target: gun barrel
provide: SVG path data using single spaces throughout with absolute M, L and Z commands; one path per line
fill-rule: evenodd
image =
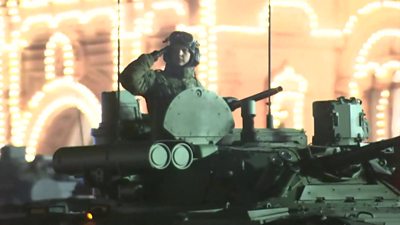
M 230 103 L 230 108 L 233 110 L 238 108 L 241 107 L 242 103 L 251 100 L 258 101 L 272 96 L 282 91 L 284 89 L 280 86 L 277 86 L 279 87 L 269 89 L 253 95 L 237 101 Z
M 365 146 L 363 146 L 353 150 L 335 154 L 312 159 L 312 161 L 316 162 L 320 165 L 325 168 L 343 168 L 350 165 L 355 164 L 362 163 L 385 155 L 384 150 L 390 147 L 400 146 L 400 136 L 372 143 Z
M 81 175 L 90 170 L 101 168 L 111 173 L 115 173 L 127 175 L 151 169 L 163 169 L 167 167 L 171 160 L 171 155 L 168 146 L 161 143 L 157 143 L 153 144 L 149 143 L 136 143 L 134 144 L 124 144 L 102 145 L 83 146 L 71 147 L 64 147 L 57 150 L 53 157 L 53 167 L 56 172 L 73 175 Z

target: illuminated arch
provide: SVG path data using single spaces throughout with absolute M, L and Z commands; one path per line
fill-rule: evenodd
M 308 16 L 310 25 L 310 35 L 318 37 L 343 37 L 344 34 L 351 34 L 355 25 L 357 22 L 359 17 L 379 10 L 384 10 L 388 8 L 397 10 L 400 9 L 400 3 L 393 1 L 385 1 L 384 3 L 376 2 L 369 3 L 350 16 L 342 28 L 326 28 L 320 27 L 318 20 L 318 16 L 312 7 L 307 2 L 303 1 L 281 0 L 273 0 L 271 3 L 273 7 L 286 7 L 297 8 L 303 11 Z M 266 33 L 267 23 L 266 25 L 267 17 L 267 5 L 266 3 L 261 12 L 260 11 L 259 22 L 256 26 L 238 26 L 216 25 L 210 26 L 209 30 L 215 34 L 217 32 L 237 32 L 255 34 L 261 34 Z M 206 72 L 209 71 L 208 64 L 213 65 L 217 65 L 217 60 L 213 61 L 208 59 L 206 55 L 206 63 L 199 64 L 199 78 L 204 84 L 213 83 L 216 85 L 217 75 L 213 76 L 209 76 Z M 205 29 L 203 25 L 189 27 L 182 24 L 176 27 L 182 30 L 186 30 L 190 32 L 195 32 L 199 34 L 206 34 Z M 201 48 L 207 48 L 209 43 L 213 44 L 217 37 L 211 37 L 211 41 L 207 43 L 207 40 L 199 39 L 202 44 Z M 212 52 L 216 47 L 212 46 L 210 47 L 213 56 L 216 56 L 216 52 Z M 200 5 L 202 6 L 209 1 L 202 1 L 205 3 Z M 208 24 L 205 20 L 202 24 Z M 215 73 L 218 70 L 214 69 Z M 204 50 L 207 52 L 208 48 Z M 208 15 L 205 12 L 204 15 Z
M 201 0 L 202 13 L 201 16 L 203 25 L 198 30 L 199 34 L 201 34 L 200 41 L 202 44 L 202 52 L 207 52 L 203 58 L 207 59 L 206 63 L 202 63 L 199 67 L 200 72 L 199 77 L 205 81 L 203 83 L 207 84 L 217 85 L 217 54 L 215 42 L 217 38 L 216 33 L 217 31 L 227 31 L 219 28 L 223 26 L 219 26 L 212 22 L 215 18 L 215 13 L 212 8 L 213 7 L 215 12 L 215 0 Z M 399 3 L 394 1 L 379 1 L 369 3 L 358 11 L 356 15 L 351 16 L 342 29 L 325 29 L 319 28 L 318 21 L 313 22 L 313 18 L 318 19 L 317 15 L 309 5 L 303 1 L 298 1 L 299 3 L 295 3 L 296 1 L 280 0 L 273 0 L 272 4 L 276 6 L 285 4 L 286 2 L 294 5 L 299 4 L 298 8 L 303 7 L 305 12 L 309 12 L 310 24 L 312 35 L 324 35 L 338 37 L 345 33 L 351 33 L 354 25 L 357 21 L 358 16 L 370 13 L 379 8 L 393 8 L 398 9 Z M 64 16 L 58 15 L 55 17 L 52 16 L 40 21 L 50 24 L 49 27 L 58 28 L 59 23 L 67 18 L 70 19 L 74 19 L 79 18 L 80 23 L 87 23 L 92 17 L 88 15 L 83 15 L 81 11 L 73 11 L 61 14 Z M 11 83 L 11 94 L 19 93 L 19 89 L 14 87 L 18 82 Z M 262 25 L 249 28 L 253 28 L 257 31 L 262 28 L 261 32 L 265 32 L 265 26 Z M 110 17 L 111 18 L 115 19 L 116 11 L 108 7 L 107 9 L 111 12 Z M 151 13 L 144 15 L 144 21 L 151 21 Z M 12 115 L 14 115 L 13 111 L 18 104 L 10 105 Z M 133 3 L 135 7 L 140 7 L 140 1 L 134 1 Z M 234 28 L 240 28 L 241 31 L 249 32 L 243 27 L 237 26 Z M 115 36 L 112 37 L 114 50 L 115 50 Z M 12 67 L 12 71 L 16 71 L 19 67 Z M 98 13 L 92 13 L 93 17 L 97 17 Z M 116 50 L 114 52 L 114 60 L 116 59 Z M 114 84 L 116 84 L 116 76 L 114 76 Z M 135 51 L 139 51 L 140 48 L 134 48 Z M 159 6 L 152 6 L 154 10 Z M 206 16 L 211 12 L 211 17 Z M 113 72 L 117 71 L 116 66 Z M 16 102 L 12 98 L 11 102 Z M 111 33 L 116 34 L 115 30 Z M 11 78 L 11 80 L 18 79 L 16 78 Z M 210 4 L 211 8 L 207 8 Z M 118 64 L 114 61 L 114 65 Z M 9 2 L 16 2 L 14 1 L 6 1 Z M 261 20 L 265 23 L 266 20 Z
M 400 29 L 386 29 L 378 31 L 370 36 L 359 51 L 357 56 L 355 60 L 356 63 L 354 67 L 355 71 L 355 72 L 352 77 L 358 78 L 362 78 L 368 75 L 368 70 L 376 68 L 376 63 L 372 63 L 372 62 L 367 63 L 367 61 L 368 55 L 371 49 L 377 42 L 386 37 L 391 37 L 400 38 Z
M 379 95 L 378 104 L 376 105 L 375 124 L 377 128 L 375 132 L 376 140 L 385 139 L 389 137 L 389 133 L 398 135 L 399 130 L 396 129 L 400 126 L 400 121 L 396 115 L 400 108 L 399 99 L 400 101 L 400 89 L 391 90 L 390 86 L 395 83 L 399 84 L 399 80 L 397 80 L 396 74 L 400 74 L 400 61 L 389 61 L 389 62 L 382 64 L 375 72 L 376 77 L 381 80 L 385 80 L 385 87 L 380 91 Z M 391 112 L 389 111 L 394 110 Z
M 392 96 L 393 101 L 391 107 L 395 110 L 400 110 L 400 104 L 398 103 L 400 99 L 400 94 L 399 90 L 395 90 L 392 94 L 389 87 L 394 83 L 400 83 L 399 76 L 395 76 L 400 73 L 400 61 L 392 60 L 382 64 L 370 62 L 365 64 L 366 66 L 367 74 L 373 74 L 376 78 L 384 86 L 379 91 L 379 95 L 376 104 L 370 106 L 375 113 L 375 115 L 369 115 L 373 120 L 372 127 L 376 127 L 375 132 L 373 137 L 377 140 L 386 139 L 389 133 L 397 133 L 396 130 L 400 125 L 398 120 L 392 114 L 392 124 L 390 127 L 390 106 L 389 108 L 391 94 Z M 366 84 L 369 86 L 361 86 L 360 77 L 353 77 L 353 80 L 350 84 L 350 93 L 354 96 L 361 97 L 360 93 L 361 93 L 360 89 L 364 90 L 370 88 L 371 84 Z M 362 80 L 366 80 L 365 74 Z
M 275 87 L 280 86 L 285 86 L 285 91 L 273 97 L 274 104 L 272 106 L 272 111 L 275 116 L 274 121 L 274 126 L 279 127 L 284 119 L 287 121 L 290 119 L 293 121 L 293 124 L 289 124 L 285 127 L 293 127 L 299 129 L 304 128 L 303 121 L 305 94 L 307 90 L 308 83 L 306 79 L 301 75 L 296 73 L 294 69 L 290 66 L 286 66 L 283 71 L 276 76 L 271 85 Z M 287 100 L 292 104 L 290 105 L 293 117 L 291 118 L 287 118 L 289 113 L 283 110 L 283 105 Z
M 110 19 L 113 26 L 111 34 L 111 39 L 113 46 L 113 56 L 114 62 L 113 89 L 116 90 L 117 88 L 117 62 L 116 64 L 117 58 L 117 40 L 117 17 L 116 10 L 110 7 L 98 8 L 86 11 L 77 10 L 73 10 L 61 13 L 54 16 L 50 14 L 42 14 L 34 16 L 28 17 L 22 21 L 20 30 L 25 33 L 31 31 L 33 26 L 39 24 L 46 24 L 50 28 L 56 31 L 61 22 L 68 20 L 77 20 L 81 24 L 86 24 L 95 18 L 100 16 L 104 16 Z M 65 71 L 71 75 L 71 67 Z M 27 43 L 27 41 L 21 40 L 22 43 Z M 53 75 L 49 75 L 50 77 Z
M 271 0 L 271 6 L 273 7 L 296 8 L 303 11 L 309 19 L 310 35 L 318 37 L 341 37 L 346 34 L 350 34 L 359 20 L 359 17 L 365 15 L 372 13 L 379 10 L 391 9 L 400 10 L 400 2 L 392 1 L 379 1 L 371 2 L 367 4 L 359 9 L 354 14 L 349 16 L 349 17 L 342 28 L 326 28 L 320 27 L 317 14 L 310 4 L 305 1 L 281 0 Z M 216 28 L 218 32 L 238 32 L 258 34 L 265 33 L 267 32 L 268 10 L 268 3 L 267 1 L 259 15 L 259 23 L 254 26 L 238 26 L 218 25 Z
M 8 100 L 10 115 L 11 113 L 11 143 L 17 146 L 25 145 L 23 137 L 25 132 L 24 130 L 26 126 L 20 119 L 30 112 L 23 112 L 20 108 L 20 66 L 20 43 L 28 43 L 27 41 L 21 39 L 22 36 L 20 31 L 25 32 L 32 32 L 32 26 L 40 24 L 46 24 L 52 30 L 56 30 L 61 22 L 65 20 L 75 20 L 79 19 L 79 22 L 83 24 L 98 16 L 105 16 L 113 21 L 112 24 L 116 25 L 116 14 L 114 8 L 101 8 L 85 11 L 74 10 L 59 14 L 55 16 L 48 14 L 40 14 L 42 15 L 28 17 L 19 24 L 20 30 L 12 32 L 12 42 L 8 44 L 13 48 L 9 52 L 10 64 L 9 68 L 10 80 L 9 102 Z M 111 39 L 115 41 L 116 27 L 115 25 L 113 28 Z M 113 75 L 114 85 L 117 81 L 116 71 L 114 68 L 114 77 Z M 116 56 L 116 50 L 113 53 L 115 60 Z M 16 3 L 15 5 L 16 9 L 18 6 Z M 37 93 L 39 97 L 42 94 Z M 113 49 L 116 49 L 115 45 Z M 8 3 L 13 1 L 8 1 Z
M 376 107 L 370 110 L 376 112 L 375 115 L 370 115 L 373 123 L 371 126 L 376 128 L 373 137 L 377 140 L 388 138 L 388 136 L 390 127 L 388 126 L 390 119 L 390 114 L 388 105 L 390 101 L 390 93 L 389 88 L 393 78 L 388 76 L 400 70 L 400 61 L 396 60 L 392 60 L 384 63 L 373 62 L 368 60 L 371 49 L 376 46 L 378 42 L 384 38 L 389 37 L 400 38 L 400 29 L 384 29 L 372 34 L 362 46 L 355 60 L 354 72 L 351 78 L 352 79 L 349 85 L 349 92 L 351 96 L 356 96 L 361 98 L 361 92 L 372 85 L 369 82 L 368 76 L 372 74 L 379 82 L 383 84 L 384 88 L 380 90 L 376 105 L 370 106 L 371 107 Z
M 20 29 L 22 32 L 26 32 L 30 31 L 32 26 L 39 24 L 45 24 L 48 26 L 46 27 L 52 28 L 57 27 L 56 21 L 54 19 L 52 15 L 48 14 L 43 14 L 39 15 L 28 17 L 23 21 L 22 21 Z
M 46 84 L 41 91 L 36 94 L 31 100 L 28 105 L 30 110 L 24 116 L 24 123 L 26 126 L 23 139 L 25 140 L 26 146 L 26 160 L 33 160 L 36 151 L 37 142 L 43 127 L 47 121 L 51 120 L 53 116 L 68 108 L 75 107 L 79 109 L 88 119 L 91 126 L 93 127 L 97 127 L 100 121 L 101 115 L 101 107 L 99 102 L 93 93 L 83 85 L 74 81 L 69 77 L 63 77 L 65 78 L 55 80 Z
M 343 34 L 348 34 L 352 33 L 353 30 L 360 20 L 360 17 L 368 15 L 381 10 L 384 15 L 388 14 L 387 13 L 387 9 L 389 9 L 400 10 L 400 2 L 392 1 L 374 1 L 376 2 L 371 2 L 367 4 L 361 8 L 357 10 L 356 14 L 351 15 L 345 24 L 343 29 L 342 30 Z M 370 21 L 370 18 L 368 17 L 367 21 Z
M 357 14 L 362 15 L 368 14 L 374 11 L 381 9 L 389 8 L 396 9 L 400 10 L 400 2 L 394 1 L 374 1 L 376 2 L 371 2 L 367 4 L 363 7 L 358 10 L 357 9 Z
M 369 37 L 367 41 L 363 44 L 361 49 L 359 51 L 357 56 L 355 60 L 355 64 L 354 69 L 355 71 L 352 76 L 352 80 L 349 84 L 349 91 L 350 95 L 355 96 L 360 96 L 359 84 L 358 83 L 362 78 L 366 78 L 372 71 L 377 74 L 379 79 L 379 74 L 383 74 L 380 72 L 382 68 L 395 67 L 398 63 L 398 61 L 394 61 L 386 64 L 384 66 L 376 62 L 367 61 L 369 53 L 373 46 L 374 46 L 382 39 L 386 37 L 391 37 L 400 38 L 400 29 L 385 29 L 376 32 Z
M 46 45 L 46 48 L 44 53 L 45 57 L 45 76 L 46 80 L 53 80 L 56 76 L 56 62 L 55 58 L 56 58 L 55 54 L 57 46 L 61 45 L 63 52 L 63 64 L 64 68 L 62 73 L 67 76 L 70 76 L 74 74 L 74 57 L 73 48 L 70 40 L 64 33 L 57 32 L 51 36 L 49 40 Z

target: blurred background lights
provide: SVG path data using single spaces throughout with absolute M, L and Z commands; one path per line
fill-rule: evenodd
M 133 1 L 121 1 L 119 8 L 115 1 L 84 1 L 86 7 L 78 7 L 83 1 L 73 0 L 8 0 L 0 14 L 0 86 L 2 90 L 0 97 L 0 145 L 11 144 L 18 146 L 27 146 L 27 159 L 32 160 L 36 152 L 41 133 L 51 117 L 70 107 L 76 107 L 85 115 L 92 127 L 97 127 L 100 117 L 99 89 L 87 85 L 91 82 L 100 82 L 93 77 L 77 76 L 80 63 L 91 65 L 96 69 L 89 68 L 85 73 L 97 72 L 101 74 L 112 73 L 109 91 L 117 89 L 118 71 L 123 69 L 131 59 L 137 58 L 140 54 L 153 48 L 157 38 L 166 32 L 160 23 L 159 13 L 169 11 L 180 20 L 173 28 L 169 24 L 168 30 L 176 29 L 191 32 L 199 42 L 202 55 L 201 63 L 197 68 L 197 78 L 209 89 L 216 92 L 242 88 L 234 78 L 224 78 L 227 47 L 225 43 L 227 36 L 240 39 L 244 37 L 257 40 L 266 39 L 268 23 L 268 1 L 260 1 L 260 8 L 255 11 L 253 23 L 228 24 L 221 13 L 220 2 L 215 0 L 199 0 L 197 6 L 197 18 L 193 19 L 188 5 L 190 1 L 177 0 Z M 390 104 L 396 96 L 388 83 L 400 83 L 400 63 L 398 55 L 394 57 L 377 58 L 372 54 L 379 44 L 387 40 L 400 39 L 400 28 L 382 25 L 382 27 L 369 34 L 354 54 L 348 53 L 351 60 L 348 71 L 338 67 L 336 73 L 345 73 L 347 80 L 344 88 L 346 95 L 360 97 L 364 94 L 367 81 L 372 77 L 379 85 L 377 104 L 373 106 L 373 123 L 377 128 L 374 132 L 375 138 L 382 139 L 390 136 Z M 326 25 L 327 21 L 320 9 L 309 1 L 301 0 L 271 0 L 272 12 L 276 9 L 283 10 L 293 10 L 303 13 L 307 30 L 306 37 L 301 36 L 298 42 L 307 41 L 304 45 L 309 47 L 311 41 L 329 43 L 335 50 L 348 47 L 346 40 L 351 39 L 360 26 L 364 26 L 366 18 L 377 12 L 383 14 L 394 11 L 400 12 L 400 1 L 371 1 L 360 4 L 346 14 L 342 14 L 342 19 L 334 25 Z M 310 82 L 311 76 L 301 64 L 289 59 L 280 65 L 274 65 L 273 86 L 283 85 L 285 91 L 273 97 L 273 110 L 276 126 L 302 128 L 309 126 L 304 117 L 310 117 L 309 100 L 316 97 Z M 23 86 L 27 76 L 26 67 L 30 66 L 23 63 L 26 56 L 25 49 L 33 50 L 44 44 L 42 66 L 37 66 L 43 70 L 43 84 L 35 87 L 34 93 L 27 94 Z M 98 59 L 85 56 L 90 51 L 104 51 L 108 46 L 95 43 L 94 39 L 103 35 L 108 35 L 110 46 L 112 71 L 104 71 L 92 65 Z M 240 56 L 234 56 L 230 66 L 239 72 L 233 76 L 243 73 Z M 279 44 L 273 59 L 281 60 L 286 51 Z M 94 29 L 93 24 L 100 20 L 102 30 L 91 37 L 90 29 Z M 48 38 L 46 40 L 34 38 L 35 31 Z M 79 50 L 76 44 L 76 36 L 80 37 L 78 43 L 86 46 Z M 98 45 L 105 49 L 93 50 L 88 44 Z M 290 34 L 282 32 L 275 36 L 285 38 Z M 226 81 L 235 88 L 228 88 L 221 83 Z M 302 58 L 302 54 L 294 53 L 290 57 Z M 71 96 L 60 96 L 67 91 L 72 91 Z M 248 44 L 251 48 L 251 42 L 243 39 L 243 44 Z M 123 48 L 118 50 L 118 38 Z M 256 57 L 262 58 L 260 53 L 255 51 Z M 257 66 L 254 70 L 264 75 Z M 263 83 L 264 77 L 256 83 Z M 331 83 L 332 93 L 335 87 Z M 308 51 L 305 46 L 301 51 Z M 266 59 L 262 59 L 265 66 Z M 318 48 L 309 48 L 313 51 Z

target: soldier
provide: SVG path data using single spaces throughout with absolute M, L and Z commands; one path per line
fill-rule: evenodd
M 169 134 L 163 127 L 163 122 L 166 111 L 173 98 L 186 89 L 194 87 L 201 87 L 200 82 L 196 79 L 194 69 L 199 63 L 200 54 L 198 42 L 194 40 L 193 36 L 189 33 L 178 31 L 173 31 L 163 42 L 169 42 L 167 46 L 160 50 L 156 50 L 149 54 L 143 54 L 137 59 L 130 63 L 123 71 L 120 76 L 120 80 L 123 87 L 131 93 L 135 95 L 140 95 L 145 98 L 151 120 L 152 134 L 154 139 L 166 139 L 171 138 Z M 164 70 L 152 70 L 151 68 L 155 61 L 162 55 L 166 65 Z

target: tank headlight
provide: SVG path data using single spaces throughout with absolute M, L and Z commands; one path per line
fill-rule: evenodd
M 86 212 L 86 219 L 89 220 L 93 220 L 93 218 L 94 218 L 92 213 L 90 212 Z
M 189 167 L 192 164 L 193 160 L 193 153 L 192 149 L 188 144 L 184 143 L 179 143 L 175 145 L 172 150 L 172 162 L 175 167 L 179 169 L 185 169 Z
M 169 148 L 166 144 L 162 143 L 155 143 L 150 147 L 149 156 L 149 160 L 150 164 L 153 168 L 160 169 L 164 169 L 170 164 L 171 160 L 171 153 Z

